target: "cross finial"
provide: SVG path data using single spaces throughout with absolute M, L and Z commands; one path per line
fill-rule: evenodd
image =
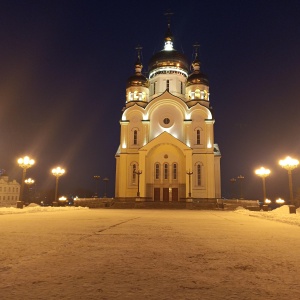
M 166 13 L 164 15 L 167 17 L 168 27 L 170 27 L 171 19 L 171 17 L 174 13 L 171 12 L 169 8 Z
M 135 49 L 137 50 L 138 58 L 140 59 L 141 54 L 141 50 L 143 49 L 139 44 Z
M 197 41 L 193 46 L 194 47 L 196 56 L 198 55 L 198 51 L 200 47 L 200 45 Z

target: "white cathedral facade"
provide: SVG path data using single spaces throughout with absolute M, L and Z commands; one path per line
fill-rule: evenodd
M 120 144 L 116 154 L 116 165 L 115 198 L 124 201 L 135 198 L 140 200 L 153 201 L 185 201 L 193 199 L 209 199 L 221 197 L 220 162 L 221 155 L 218 146 L 214 141 L 214 120 L 210 105 L 209 83 L 207 78 L 200 70 L 200 63 L 196 47 L 194 60 L 190 65 L 184 55 L 173 48 L 173 38 L 169 24 L 164 40 L 164 48 L 152 56 L 148 64 L 148 77 L 144 76 L 142 72 L 143 67 L 138 50 L 138 58 L 135 64 L 135 74 L 128 78 L 126 92 L 126 104 L 122 111 L 120 137 Z

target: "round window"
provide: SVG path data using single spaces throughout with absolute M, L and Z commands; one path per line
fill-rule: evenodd
M 168 118 L 164 118 L 163 121 L 163 123 L 167 125 L 168 124 L 170 123 L 170 119 Z

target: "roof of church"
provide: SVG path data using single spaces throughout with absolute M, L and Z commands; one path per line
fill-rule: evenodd
M 165 44 L 164 49 L 154 54 L 149 61 L 148 66 L 148 70 L 150 73 L 153 69 L 161 67 L 172 66 L 179 67 L 183 69 L 188 70 L 189 66 L 188 60 L 184 54 L 179 52 L 173 48 L 173 37 L 172 33 L 170 29 L 170 24 L 168 24 L 167 32 L 166 33 L 164 38 Z

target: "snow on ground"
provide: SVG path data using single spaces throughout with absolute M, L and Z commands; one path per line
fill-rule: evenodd
M 296 209 L 296 213 L 290 213 L 289 207 L 288 205 L 284 205 L 282 206 L 270 211 L 250 211 L 242 207 L 239 207 L 234 211 L 241 214 L 252 216 L 255 217 L 263 218 L 275 221 L 279 221 L 285 223 L 300 226 L 300 208 Z
M 288 205 L 284 205 L 280 207 L 273 210 L 267 211 L 251 211 L 246 209 L 242 207 L 238 207 L 234 212 L 245 215 L 267 219 L 275 221 L 279 221 L 288 224 L 300 226 L 300 208 L 296 209 L 296 213 L 290 213 L 289 207 Z M 77 210 L 87 210 L 90 208 L 84 207 L 77 207 L 73 206 L 61 207 L 50 207 L 52 206 L 44 207 L 37 204 L 32 203 L 22 209 L 18 209 L 14 207 L 4 207 L 0 208 L 0 215 L 9 214 L 21 214 L 25 213 L 46 212 L 68 211 Z
M 51 299 L 76 300 L 172 300 L 271 300 L 300 299 L 300 290 L 298 281 L 300 238 L 299 230 L 300 220 L 300 210 L 295 214 L 290 214 L 288 205 L 266 212 L 249 211 L 240 207 L 233 212 L 224 210 L 201 211 L 193 210 L 91 209 L 80 207 L 42 207 L 35 205 L 30 205 L 22 209 L 13 208 L 0 208 L 0 300 L 47 300 Z

